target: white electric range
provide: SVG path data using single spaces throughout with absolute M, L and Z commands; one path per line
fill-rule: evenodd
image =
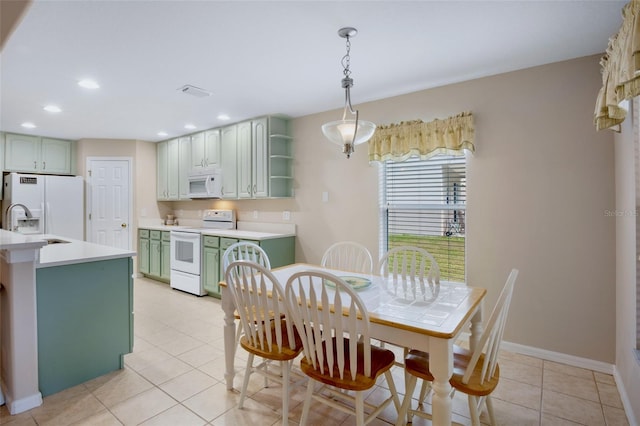
M 236 219 L 234 210 L 205 210 L 202 219 L 202 227 L 188 228 L 181 228 L 177 230 L 172 230 L 170 235 L 170 265 L 171 271 L 170 286 L 175 289 L 191 293 L 200 296 L 206 295 L 201 277 L 202 273 L 202 234 L 203 230 L 220 229 L 228 230 L 236 228 Z

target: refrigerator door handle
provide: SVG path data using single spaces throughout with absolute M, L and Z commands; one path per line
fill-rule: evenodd
M 47 202 L 45 205 L 44 216 L 45 222 L 43 230 L 44 233 L 51 233 L 53 232 L 51 229 L 47 229 L 50 227 L 51 221 L 51 211 L 50 204 Z

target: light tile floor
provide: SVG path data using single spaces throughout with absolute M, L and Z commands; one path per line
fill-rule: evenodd
M 250 381 L 250 395 L 243 410 L 238 408 L 239 391 L 226 391 L 223 378 L 224 366 L 222 321 L 223 315 L 219 300 L 208 297 L 201 298 L 172 290 L 165 284 L 145 279 L 135 279 L 135 339 L 134 352 L 125 356 L 126 368 L 111 373 L 45 398 L 42 406 L 15 416 L 9 416 L 5 405 L 0 408 L 0 424 L 22 425 L 181 425 L 277 425 L 281 423 L 280 386 L 262 388 L 263 380 L 259 375 Z M 628 425 L 613 376 L 504 351 L 501 355 L 501 381 L 493 396 L 498 424 L 515 426 L 530 425 Z M 320 406 L 312 408 L 309 424 L 325 426 L 354 424 L 354 417 Z M 464 425 L 471 424 L 465 395 L 457 394 L 453 399 L 454 420 Z M 290 423 L 297 424 L 301 416 L 302 388 L 292 394 Z M 395 409 L 391 405 L 371 425 L 387 425 L 396 420 Z M 379 401 L 388 393 L 383 379 L 367 397 L 369 401 Z M 240 386 L 246 360 L 245 351 L 238 349 L 236 387 Z M 404 392 L 403 371 L 395 366 L 393 373 L 399 391 Z M 415 417 L 414 425 L 431 425 L 430 421 Z M 425 409 L 430 410 L 428 397 Z M 487 422 L 486 412 L 481 419 Z

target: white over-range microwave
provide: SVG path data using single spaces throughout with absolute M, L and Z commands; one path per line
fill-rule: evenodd
M 222 198 L 222 173 L 221 169 L 217 168 L 215 169 L 209 169 L 190 173 L 188 177 L 189 191 L 189 198 Z

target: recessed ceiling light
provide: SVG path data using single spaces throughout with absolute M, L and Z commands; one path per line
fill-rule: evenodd
M 161 131 L 157 133 L 158 136 L 165 137 L 163 136 L 168 136 L 168 133 L 163 131 Z
M 21 124 L 22 127 L 31 129 L 36 128 L 36 125 L 34 123 L 30 122 L 25 122 Z
M 90 79 L 83 79 L 78 82 L 78 85 L 84 88 L 91 89 L 97 89 L 101 86 L 95 81 Z
M 191 124 L 186 124 L 184 127 L 184 128 L 189 130 L 193 130 L 197 128 L 195 125 Z
M 58 113 L 62 111 L 61 108 L 56 105 L 46 105 L 43 109 L 46 111 L 53 113 Z
M 228 120 L 231 118 L 226 114 L 221 114 L 216 117 L 220 120 Z

